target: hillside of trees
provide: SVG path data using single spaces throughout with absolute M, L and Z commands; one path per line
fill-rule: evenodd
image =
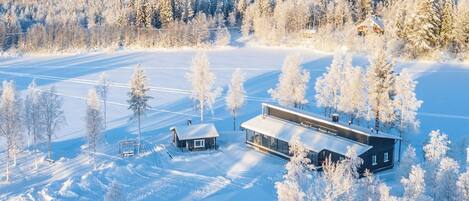
M 84 0 L 70 1 L 50 0 L 26 1 L 4 0 L 0 5 L 0 43 L 3 51 L 18 50 L 25 52 L 52 52 L 82 49 L 117 48 L 121 47 L 160 48 L 195 47 L 226 46 L 237 36 L 244 40 L 270 46 L 286 46 L 306 45 L 312 48 L 331 51 L 338 47 L 345 46 L 352 51 L 363 52 L 369 51 L 377 44 L 385 44 L 387 48 L 394 56 L 410 58 L 453 58 L 466 59 L 469 54 L 469 0 L 435 0 L 260 0 Z M 385 29 L 383 34 L 370 33 L 365 36 L 359 36 L 356 26 L 372 16 L 376 16 L 383 21 Z

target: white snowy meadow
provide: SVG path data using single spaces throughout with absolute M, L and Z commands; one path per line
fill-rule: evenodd
M 245 105 L 236 111 L 237 122 L 242 122 L 260 113 L 260 103 L 274 101 L 268 91 L 276 86 L 285 58 L 289 55 L 297 55 L 302 59 L 301 66 L 310 76 L 305 92 L 308 103 L 301 106 L 306 110 L 321 113 L 324 109 L 316 107 L 314 84 L 316 80 L 332 62 L 333 55 L 305 49 L 297 49 L 244 47 L 218 49 L 206 51 L 209 67 L 214 76 L 213 89 L 220 87 L 224 90 L 211 104 L 213 112 L 205 111 L 205 122 L 214 122 L 220 133 L 219 150 L 199 152 L 181 152 L 171 144 L 169 128 L 175 125 L 183 125 L 189 119 L 195 122 L 200 122 L 200 114 L 191 98 L 192 85 L 188 78 L 194 56 L 199 55 L 199 50 L 157 51 L 120 51 L 113 53 L 93 53 L 58 56 L 31 56 L 1 59 L 1 80 L 12 80 L 24 100 L 29 93 L 28 86 L 33 79 L 42 91 L 54 86 L 63 102 L 63 113 L 67 123 L 60 126 L 52 137 L 52 164 L 45 160 L 47 156 L 47 141 L 41 141 L 38 146 L 31 144 L 28 150 L 26 137 L 21 140 L 21 151 L 17 153 L 16 165 L 10 165 L 10 177 L 7 183 L 3 170 L 0 191 L 1 199 L 24 198 L 34 200 L 74 200 L 79 199 L 90 200 L 103 199 L 105 194 L 135 200 L 257 200 L 277 200 L 276 182 L 282 182 L 286 161 L 277 157 L 257 151 L 244 144 L 244 135 L 233 131 L 233 119 L 231 111 L 227 111 L 225 98 L 231 82 L 231 76 L 238 68 L 245 74 Z M 408 134 L 403 150 L 407 150 L 407 142 L 415 148 L 415 155 L 405 152 L 401 163 L 408 165 L 373 175 L 388 186 L 378 185 L 381 193 L 389 190 L 391 196 L 399 197 L 414 196 L 430 196 L 438 191 L 424 190 L 416 184 L 431 181 L 432 176 L 425 176 L 425 182 L 420 177 L 434 170 L 434 178 L 457 177 L 450 171 L 464 172 L 467 166 L 465 149 L 468 143 L 467 134 L 469 130 L 469 108 L 463 107 L 469 98 L 467 93 L 461 93 L 468 84 L 469 66 L 455 63 L 441 63 L 397 62 L 396 71 L 406 70 L 418 83 L 416 87 L 417 99 L 424 101 L 417 116 L 420 121 L 420 129 L 414 134 Z M 141 155 L 133 158 L 123 158 L 119 157 L 118 140 L 136 139 L 138 135 L 138 122 L 128 120 L 134 116 L 128 106 L 131 75 L 138 63 L 147 76 L 150 100 L 141 124 L 142 136 L 142 146 Z M 107 127 L 94 155 L 87 145 L 92 123 L 87 123 L 97 105 L 93 93 L 88 91 L 100 83 L 103 71 L 107 76 L 109 87 L 107 97 Z M 424 147 L 431 131 L 437 129 L 446 134 L 451 142 L 446 149 L 436 141 L 433 148 Z M 442 159 L 442 163 L 431 167 L 423 163 L 426 148 L 435 152 L 426 158 Z M 355 55 L 352 61 L 353 66 L 368 67 L 368 57 Z M 466 186 L 467 178 L 460 181 L 452 180 L 450 185 Z M 241 89 L 231 86 L 231 93 L 241 93 Z M 1 159 L 6 162 L 6 152 L 2 151 Z M 1 162 L 0 169 L 6 170 L 6 163 Z M 96 155 L 96 169 L 93 161 Z M 38 158 L 38 168 L 34 165 Z M 2 145 L 6 142 L 2 136 Z M 446 168 L 438 172 L 437 168 Z

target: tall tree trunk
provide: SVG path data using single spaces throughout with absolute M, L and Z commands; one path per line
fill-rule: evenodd
M 6 181 L 9 182 L 9 166 L 10 160 L 9 156 L 7 156 L 6 169 Z
M 140 109 L 138 109 L 138 143 L 137 152 L 139 156 L 140 154 L 141 138 L 141 126 Z
M 51 159 L 51 134 L 49 130 L 48 133 L 48 159 Z
M 200 103 L 200 118 L 202 123 L 204 120 L 204 114 L 203 116 L 204 110 L 204 104 L 202 100 Z
M 379 112 L 378 110 L 375 114 L 375 129 L 376 131 L 374 132 L 378 133 L 380 127 L 380 123 Z
M 233 130 L 236 131 L 236 110 L 233 110 Z
M 106 144 L 107 142 L 107 137 L 106 133 L 107 125 L 107 109 L 106 104 L 107 106 L 106 102 L 107 103 L 106 99 L 103 99 L 103 104 L 104 120 L 104 137 Z

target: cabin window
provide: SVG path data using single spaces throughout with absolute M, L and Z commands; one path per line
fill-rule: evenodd
M 372 165 L 377 165 L 377 156 L 376 155 L 372 155 Z
M 341 161 L 345 159 L 343 156 L 340 156 L 339 159 L 339 161 Z
M 384 155 L 384 162 L 388 162 L 389 160 L 389 156 L 388 152 L 385 152 Z
M 203 139 L 199 139 L 201 140 L 194 140 L 194 148 L 200 148 L 205 147 L 205 140 Z

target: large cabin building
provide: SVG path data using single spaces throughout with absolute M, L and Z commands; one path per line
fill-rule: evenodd
M 321 167 L 324 161 L 330 156 L 332 161 L 337 161 L 344 158 L 349 147 L 355 149 L 357 155 L 363 159 L 364 163 L 360 168 L 360 173 L 366 169 L 375 172 L 393 168 L 394 162 L 394 146 L 399 137 L 385 133 L 376 133 L 358 126 L 340 123 L 337 118 L 332 119 L 328 119 L 318 115 L 295 109 L 270 104 L 262 103 L 262 114 L 255 117 L 241 124 L 246 136 L 245 142 L 257 148 L 287 159 L 292 155 L 289 152 L 289 143 L 292 139 L 294 135 L 298 135 L 302 143 L 309 151 L 308 157 L 316 167 Z

